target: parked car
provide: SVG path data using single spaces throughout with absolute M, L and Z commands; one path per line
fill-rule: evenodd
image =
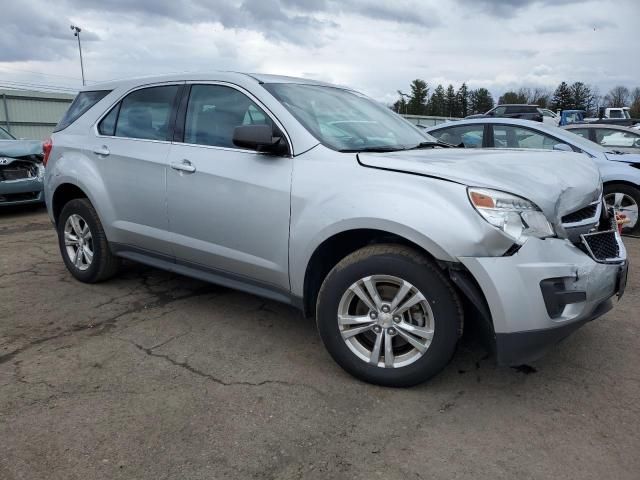
M 597 166 L 583 154 L 524 151 L 484 151 L 446 148 L 385 107 L 352 90 L 305 79 L 236 73 L 203 75 L 173 75 L 107 83 L 82 90 L 47 145 L 45 190 L 48 212 L 57 229 L 62 260 L 75 278 L 92 284 L 114 276 L 121 257 L 292 304 L 316 319 L 321 338 L 333 358 L 348 372 L 367 381 L 390 386 L 409 386 L 432 377 L 449 362 L 465 324 L 477 321 L 489 332 L 500 364 L 516 365 L 536 359 L 551 345 L 587 321 L 611 309 L 611 297 L 624 291 L 627 266 L 625 249 L 607 209 L 602 207 L 602 187 Z
M 604 193 L 607 204 L 626 216 L 628 221 L 624 228 L 624 233 L 637 235 L 640 231 L 640 223 L 638 219 L 638 205 L 640 205 L 640 154 L 632 154 L 624 153 L 613 147 L 604 147 L 562 128 L 519 120 L 505 119 L 480 119 L 476 120 L 463 120 L 451 125 L 438 125 L 425 130 L 430 134 L 442 141 L 452 144 L 461 144 L 466 147 L 478 148 L 541 149 L 581 152 L 592 158 L 598 166 L 604 183 Z M 565 158 L 558 155 L 557 160 Z
M 560 124 L 560 120 L 561 120 L 557 113 L 545 108 L 539 108 L 539 110 L 543 117 L 543 123 L 548 124 L 553 126 L 557 126 Z
M 606 148 L 622 152 L 635 153 L 640 153 L 640 132 L 636 129 L 628 127 L 613 125 L 591 124 L 577 124 L 564 127 L 567 130 L 582 137 L 592 141 Z
M 42 162 L 43 155 L 41 142 L 32 140 L 18 140 L 0 126 L 0 207 L 18 205 L 40 203 L 44 202 L 43 188 L 44 168 Z
M 583 110 L 568 109 L 560 111 L 560 117 L 559 126 L 563 126 L 578 123 L 585 123 L 585 111 Z
M 537 105 L 513 104 L 503 104 L 495 107 L 483 114 L 476 114 L 465 117 L 466 119 L 485 118 L 489 117 L 512 118 L 531 120 L 541 122 L 543 122 L 544 116 L 540 109 Z

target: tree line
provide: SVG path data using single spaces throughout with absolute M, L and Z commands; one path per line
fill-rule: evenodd
M 603 96 L 597 87 L 580 82 L 569 83 L 562 81 L 554 91 L 542 88 L 521 88 L 516 91 L 507 91 L 498 98 L 498 104 L 535 104 L 542 108 L 548 108 L 554 111 L 568 109 L 586 110 L 588 116 L 597 116 L 599 107 L 614 107 L 631 106 L 631 117 L 640 118 L 640 86 L 631 90 L 624 86 L 616 86 Z M 459 117 L 486 112 L 495 106 L 494 100 L 487 88 L 469 89 L 465 82 L 456 90 L 451 83 L 446 89 L 440 84 L 430 93 L 430 88 L 425 80 L 417 79 L 411 82 L 409 94 L 398 90 L 399 99 L 390 107 L 396 112 L 403 114 L 455 117 Z

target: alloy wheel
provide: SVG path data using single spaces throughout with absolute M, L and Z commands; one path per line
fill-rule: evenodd
M 634 198 L 627 194 L 619 192 L 608 193 L 604 198 L 605 202 L 608 207 L 613 207 L 615 212 L 625 215 L 629 222 L 624 225 L 624 230 L 633 230 L 636 226 L 638 222 L 638 205 Z
M 412 284 L 398 277 L 387 275 L 373 275 L 361 279 L 352 284 L 342 295 L 338 309 L 337 321 L 342 338 L 350 350 L 360 359 L 372 365 L 383 368 L 399 368 L 415 362 L 425 354 L 429 347 L 433 338 L 435 325 L 433 312 L 425 296 Z
M 94 253 L 92 233 L 86 221 L 79 214 L 72 214 L 67 218 L 64 228 L 64 242 L 67 254 L 69 259 L 78 270 L 84 271 L 88 269 L 93 261 Z

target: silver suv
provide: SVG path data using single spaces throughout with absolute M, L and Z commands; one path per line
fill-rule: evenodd
M 352 90 L 303 79 L 233 73 L 178 75 L 106 83 L 81 92 L 47 144 L 45 194 L 48 212 L 57 229 L 62 257 L 71 274 L 82 282 L 100 282 L 114 275 L 121 257 L 291 304 L 316 320 L 325 347 L 344 369 L 367 382 L 403 387 L 424 381 L 442 370 L 452 356 L 465 325 L 476 324 L 486 332 L 500 364 L 515 365 L 537 359 L 550 345 L 611 308 L 611 297 L 623 292 L 627 269 L 626 254 L 613 220 L 602 206 L 600 174 L 590 159 L 571 152 L 450 149 L 381 105 Z

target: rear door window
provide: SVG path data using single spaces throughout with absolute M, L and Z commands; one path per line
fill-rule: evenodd
M 579 128 L 575 129 L 568 129 L 568 131 L 572 133 L 580 136 L 588 140 L 590 140 L 589 135 L 589 130 L 585 128 Z
M 527 128 L 518 127 L 507 125 L 493 125 L 494 148 L 545 149 L 552 150 L 555 144 L 565 143 L 553 137 Z
M 482 148 L 483 142 L 484 124 L 473 124 L 475 125 L 456 126 L 451 127 L 429 132 L 429 134 L 444 142 L 454 145 L 458 145 L 463 144 L 465 148 Z
M 75 98 L 62 118 L 53 131 L 56 132 L 65 129 L 79 118 L 110 92 L 110 90 L 98 90 L 96 91 L 84 91 L 79 93 Z
M 596 142 L 604 146 L 625 147 L 634 147 L 636 140 L 640 139 L 640 136 L 633 133 L 621 130 L 609 129 L 596 129 Z
M 169 140 L 169 125 L 176 95 L 179 89 L 179 85 L 162 86 L 145 88 L 132 92 L 117 104 L 102 120 L 98 126 L 99 134 L 137 139 L 158 140 Z

